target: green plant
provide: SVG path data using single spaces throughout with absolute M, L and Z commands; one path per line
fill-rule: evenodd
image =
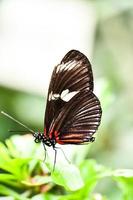
M 55 171 L 52 170 L 53 164 L 49 156 L 47 156 L 46 162 L 43 162 L 44 152 L 40 145 L 34 143 L 30 135 L 20 136 L 16 135 L 6 140 L 5 144 L 0 143 L 0 195 L 3 196 L 11 197 L 12 199 L 25 200 L 31 199 L 36 200 L 48 199 L 67 200 L 88 199 L 92 200 L 98 199 L 99 195 L 103 200 L 108 198 L 100 194 L 96 194 L 94 191 L 96 184 L 105 177 L 109 177 L 117 183 L 121 190 L 123 195 L 121 199 L 128 200 L 132 199 L 133 195 L 132 187 L 133 183 L 133 170 L 112 170 L 105 167 L 101 165 L 97 164 L 95 160 L 84 160 L 79 164 L 78 168 L 72 164 L 65 162 L 64 163 L 60 161 L 56 163 Z

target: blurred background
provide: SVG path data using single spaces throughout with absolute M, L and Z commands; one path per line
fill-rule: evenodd
M 47 91 L 52 71 L 55 65 L 59 63 L 65 54 L 72 49 L 77 49 L 86 55 L 92 64 L 95 83 L 95 91 L 101 102 L 103 110 L 102 122 L 97 133 L 96 142 L 91 145 L 84 145 L 80 147 L 64 147 L 66 152 L 69 150 L 68 154 L 75 153 L 75 161 L 86 157 L 95 159 L 100 163 L 111 168 L 133 168 L 133 102 L 133 77 L 132 79 L 133 70 L 133 1 L 129 0 L 124 1 L 106 0 L 73 0 L 69 1 L 61 0 L 1 0 L 0 3 L 0 109 L 10 114 L 33 129 L 42 131 L 46 101 Z M 3 141 L 14 133 L 9 133 L 8 130 L 23 130 L 23 128 L 0 114 L 0 140 Z M 112 194 L 115 190 L 115 186 L 111 183 L 101 183 L 98 188 L 103 192 Z M 76 153 L 78 150 L 82 152 L 80 156 Z

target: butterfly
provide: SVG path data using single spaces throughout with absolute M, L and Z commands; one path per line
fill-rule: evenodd
M 93 92 L 94 87 L 93 76 L 91 65 L 89 61 L 86 56 L 82 53 L 76 50 L 70 50 L 64 57 L 61 61 L 54 69 L 52 74 L 50 83 L 48 91 L 44 122 L 44 133 L 34 131 L 11 116 L 1 110 L 1 113 L 18 123 L 22 126 L 29 130 L 33 135 L 36 143 L 42 142 L 45 150 L 46 149 L 45 145 L 52 146 L 55 151 L 55 155 L 54 166 L 55 168 L 56 156 L 57 153 L 56 148 L 57 143 L 62 145 L 73 144 L 73 145 L 86 144 L 92 142 L 96 139 L 93 136 L 100 124 L 101 119 L 102 111 L 99 99 L 97 97 Z M 46 150 L 45 154 L 46 156 Z
M 102 112 L 101 106 L 99 100 L 93 92 L 94 85 L 93 80 L 93 75 L 91 65 L 89 61 L 86 56 L 82 53 L 76 50 L 70 50 L 64 57 L 58 65 L 54 68 L 51 79 L 48 91 L 46 107 L 44 122 L 44 133 L 39 133 L 37 132 L 32 135 L 35 137 L 35 142 L 41 142 L 45 145 L 55 148 L 56 143 L 63 145 L 68 144 L 84 144 L 95 141 L 95 139 L 93 136 L 97 129 L 100 124 Z

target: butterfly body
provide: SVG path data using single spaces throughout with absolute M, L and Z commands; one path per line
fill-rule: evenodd
M 36 132 L 32 135 L 35 137 L 35 140 L 33 140 L 37 143 L 40 143 L 41 142 L 46 145 L 50 147 L 52 146 L 54 148 L 56 143 L 55 139 L 51 139 L 48 137 L 44 136 L 44 133 Z
M 87 144 L 88 142 L 92 142 L 96 139 L 93 136 L 97 129 L 100 124 L 102 111 L 101 106 L 99 100 L 93 92 L 94 85 L 93 84 L 93 75 L 91 65 L 89 61 L 85 55 L 80 52 L 76 50 L 71 50 L 65 55 L 60 64 L 59 64 L 54 68 L 49 87 L 46 106 L 44 122 L 44 133 L 34 133 L 35 142 L 41 142 L 45 145 L 55 147 L 56 143 L 64 145 L 65 144 Z

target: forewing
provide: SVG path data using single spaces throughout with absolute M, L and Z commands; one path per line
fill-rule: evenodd
M 92 72 L 91 65 L 89 61 L 85 55 L 80 52 L 76 50 L 72 50 L 68 52 L 62 60 L 60 64 L 55 67 L 55 80 L 53 84 L 52 85 L 52 91 L 57 94 L 61 94 L 62 91 L 68 89 L 69 89 L 70 92 L 75 91 L 80 91 L 84 89 L 93 90 L 93 77 Z
M 54 130 L 52 135 L 53 139 L 55 139 L 57 143 L 64 144 L 79 144 L 83 143 L 88 142 L 91 140 L 92 136 L 96 131 L 97 130 L 101 120 L 101 116 L 102 112 L 99 100 L 98 99 L 93 93 L 93 92 L 86 90 L 84 90 L 75 95 L 63 108 L 58 115 L 54 120 L 52 126 L 50 128 Z
M 48 133 L 49 131 L 50 125 L 56 114 L 58 114 L 60 110 L 66 103 L 67 102 L 63 99 L 63 95 L 67 92 L 69 93 L 78 92 L 86 89 L 89 91 L 93 91 L 93 76 L 90 62 L 89 61 L 85 55 L 80 52 L 76 50 L 70 50 L 65 56 L 62 60 L 60 64 L 55 67 L 52 75 L 48 92 L 47 102 L 46 107 L 44 124 L 46 128 L 46 132 Z

